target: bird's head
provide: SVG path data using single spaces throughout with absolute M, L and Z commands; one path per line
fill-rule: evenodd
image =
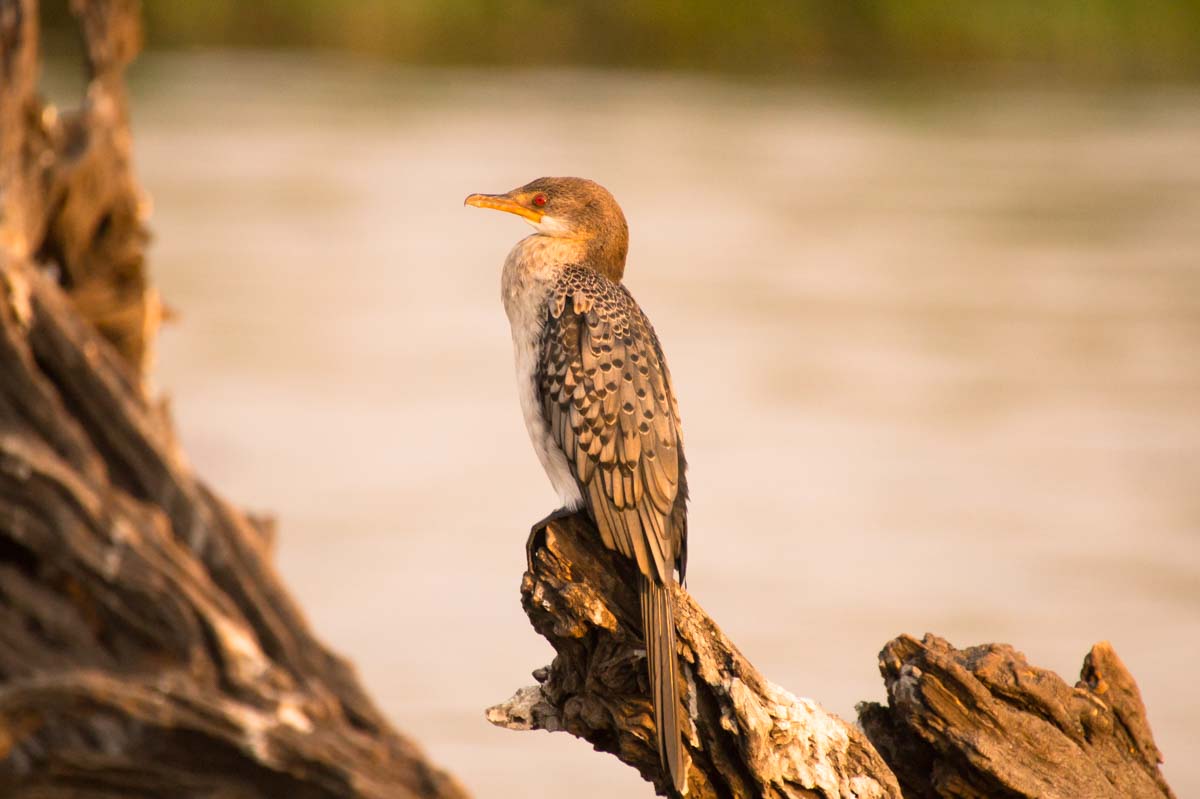
M 582 244 L 586 253 L 586 264 L 615 281 L 619 281 L 623 273 L 628 246 L 628 227 L 621 209 L 609 191 L 594 181 L 573 177 L 544 177 L 502 194 L 472 194 L 464 200 L 467 205 L 504 211 L 520 216 L 536 229 L 539 235 L 577 241 Z

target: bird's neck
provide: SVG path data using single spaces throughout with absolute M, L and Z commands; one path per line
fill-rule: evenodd
M 501 295 L 506 311 L 513 326 L 514 336 L 529 325 L 540 326 L 544 313 L 544 302 L 564 268 L 578 262 L 584 251 L 576 241 L 535 234 L 520 240 L 509 253 L 505 261 L 501 278 Z
M 594 237 L 586 242 L 586 254 L 585 258 L 587 265 L 615 283 L 620 283 L 623 275 L 628 246 L 627 236 L 621 230 L 621 235 L 601 236 Z
M 587 242 L 582 239 L 546 235 L 537 233 L 520 240 L 509 254 L 505 264 L 506 282 L 510 279 L 529 284 L 553 282 L 565 267 L 586 262 L 588 252 Z
M 533 308 L 539 325 L 544 315 L 544 303 L 565 269 L 572 266 L 583 266 L 599 272 L 615 282 L 619 282 L 621 269 L 602 269 L 590 239 L 534 234 L 521 240 L 513 247 L 505 261 L 501 282 L 502 299 L 514 329 L 523 325 L 527 309 Z
M 567 266 L 576 265 L 588 267 L 619 284 L 623 276 L 627 246 L 627 238 L 615 236 L 595 236 L 585 237 L 555 236 L 538 233 L 527 237 L 518 242 L 510 254 L 507 262 L 517 266 L 531 279 L 556 277 L 559 270 Z

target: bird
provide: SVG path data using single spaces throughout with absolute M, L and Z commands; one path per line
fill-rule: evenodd
M 520 405 L 533 448 L 563 506 L 546 519 L 585 509 L 606 547 L 635 562 L 659 759 L 677 793 L 686 795 L 688 760 L 681 736 L 680 678 L 672 597 L 673 585 L 686 577 L 687 499 L 686 467 L 678 406 L 663 351 L 651 323 L 622 282 L 628 250 L 628 224 L 612 193 L 596 182 L 579 177 L 542 177 L 503 194 L 471 194 L 464 205 L 509 212 L 528 222 L 535 231 L 517 242 L 505 259 L 501 277 L 501 297 L 510 324 Z

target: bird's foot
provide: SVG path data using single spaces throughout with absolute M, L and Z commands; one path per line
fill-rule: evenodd
M 546 526 L 552 522 L 563 519 L 574 514 L 577 510 L 567 507 L 562 507 L 552 512 L 532 526 L 526 543 L 527 569 L 532 575 L 534 564 L 534 558 L 536 550 L 542 543 L 542 534 Z

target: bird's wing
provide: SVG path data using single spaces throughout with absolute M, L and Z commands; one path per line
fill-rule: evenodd
M 680 427 L 669 375 L 654 330 L 626 289 L 585 268 L 567 268 L 552 293 L 542 340 L 537 386 L 550 432 L 566 456 L 606 545 L 637 561 L 641 573 L 666 583 L 683 553 L 685 529 L 676 505 L 683 476 Z

